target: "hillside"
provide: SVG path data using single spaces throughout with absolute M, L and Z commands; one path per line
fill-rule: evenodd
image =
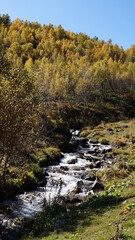
M 79 206 L 74 206 L 68 210 L 59 206 L 55 206 L 40 214 L 28 230 L 31 234 L 26 233 L 26 239 L 42 239 L 89 239 L 94 240 L 99 239 L 135 239 L 135 233 L 133 229 L 134 219 L 134 214 L 135 154 L 134 150 L 135 138 L 134 132 L 135 126 L 135 46 L 125 50 L 117 44 L 113 45 L 111 41 L 100 40 L 96 37 L 92 38 L 84 33 L 77 34 L 63 29 L 62 26 L 45 25 L 35 22 L 23 21 L 18 18 L 12 23 L 7 13 L 6 15 L 0 15 L 0 193 L 0 200 L 7 199 L 21 193 L 37 189 L 38 182 L 45 184 L 45 173 L 42 169 L 53 164 L 58 164 L 63 152 L 68 151 L 71 134 L 70 129 L 80 129 L 80 136 L 98 142 L 111 145 L 113 150 L 104 156 L 113 163 L 104 171 L 99 172 L 99 179 L 105 183 L 105 189 L 101 194 L 89 198 L 87 202 L 83 203 Z M 51 226 L 61 217 L 68 224 L 63 228 L 53 233 Z M 9 209 L 5 208 L 0 209 L 0 214 L 8 214 Z M 48 214 L 48 222 L 45 221 L 45 214 Z M 119 229 L 121 222 L 123 229 Z M 70 224 L 74 218 L 73 225 Z M 112 238 L 115 234 L 117 238 Z
M 0 33 L 1 31 L 0 42 L 1 46 L 4 50 L 7 58 L 14 65 L 20 66 L 24 68 L 32 75 L 36 78 L 36 83 L 39 91 L 45 101 L 57 101 L 78 103 L 83 102 L 84 104 L 93 103 L 99 104 L 103 101 L 106 102 L 111 101 L 111 103 L 115 101 L 115 96 L 118 104 L 120 103 L 122 99 L 129 102 L 129 110 L 124 113 L 128 115 L 133 115 L 131 108 L 134 102 L 135 76 L 135 48 L 133 45 L 130 49 L 124 50 L 116 44 L 114 46 L 109 39 L 108 42 L 106 42 L 97 38 L 91 38 L 84 33 L 75 34 L 75 33 L 64 30 L 61 26 L 55 27 L 51 24 L 42 26 L 36 22 L 21 21 L 18 17 L 12 24 L 8 15 L 4 15 L 0 17 Z

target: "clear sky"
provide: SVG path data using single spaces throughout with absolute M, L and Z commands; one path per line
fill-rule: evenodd
M 57 27 L 60 23 L 64 29 L 72 31 L 76 33 L 83 32 L 90 36 L 92 38 L 95 36 L 106 41 L 111 38 L 113 44 L 117 43 L 119 46 L 123 46 L 124 49 L 129 48 L 133 44 L 135 44 L 135 0 L 0 0 L 0 14 L 4 14 L 8 13 L 12 21 L 18 17 L 22 20 L 37 21 L 42 24 L 46 24 L 51 23 Z

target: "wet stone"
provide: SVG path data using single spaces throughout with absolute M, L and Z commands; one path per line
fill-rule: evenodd
M 101 182 L 97 180 L 93 183 L 93 184 L 91 189 L 94 190 L 103 190 L 104 188 L 104 184 Z
M 99 142 L 98 141 L 94 139 L 90 139 L 89 142 L 93 144 L 98 144 Z
M 76 164 L 77 163 L 77 159 L 72 159 L 67 162 L 69 164 Z
M 81 176 L 81 178 L 89 181 L 95 181 L 96 177 L 96 175 L 94 175 L 89 172 L 84 172 Z
M 66 166 L 60 166 L 60 170 L 61 169 L 65 171 L 68 171 L 70 169 Z
M 101 168 L 101 161 L 97 161 L 96 163 L 95 161 L 95 167 L 97 168 Z
M 83 185 L 84 184 L 82 180 L 80 181 L 78 181 L 76 186 L 77 188 L 81 188 Z

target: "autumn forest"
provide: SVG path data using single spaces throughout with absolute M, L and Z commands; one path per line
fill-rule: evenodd
M 47 25 L 42 25 L 37 22 L 22 21 L 18 18 L 11 22 L 9 14 L 0 15 L 0 199 L 4 200 L 26 191 L 35 189 L 39 181 L 43 181 L 44 175 L 42 168 L 47 166 L 61 157 L 61 151 L 64 152 L 71 137 L 70 129 L 82 129 L 90 134 L 90 130 L 96 127 L 100 124 L 125 120 L 135 118 L 135 44 L 125 50 L 116 44 L 112 44 L 111 38 L 106 42 L 96 37 L 92 38 L 84 33 L 75 33 L 63 29 L 61 25 L 55 26 L 51 24 Z M 83 131 L 82 136 L 87 135 Z M 117 152 L 113 155 L 121 154 Z

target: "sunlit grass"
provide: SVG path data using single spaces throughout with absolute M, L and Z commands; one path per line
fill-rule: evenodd
M 99 141 L 108 141 L 112 146 L 112 152 L 108 153 L 108 156 L 112 159 L 116 158 L 118 161 L 109 168 L 105 169 L 99 176 L 106 181 L 106 188 L 100 195 L 94 198 L 90 197 L 88 201 L 79 206 L 75 206 L 67 212 L 67 208 L 63 209 L 59 208 L 59 210 L 51 213 L 51 211 L 47 221 L 45 212 L 40 215 L 39 220 L 40 228 L 34 231 L 32 226 L 30 231 L 23 240 L 29 239 L 36 240 L 42 239 L 43 240 L 50 240 L 57 239 L 62 240 L 66 239 L 81 240 L 111 240 L 116 234 L 117 224 L 119 229 L 117 239 L 124 240 L 135 240 L 135 165 L 135 144 L 134 140 L 135 120 L 132 120 L 115 123 L 101 124 L 92 130 L 90 127 L 84 129 L 81 135 L 84 136 L 86 135 Z M 65 221 L 64 226 L 55 230 L 52 226 L 59 218 Z M 50 224 L 47 227 L 46 221 Z

